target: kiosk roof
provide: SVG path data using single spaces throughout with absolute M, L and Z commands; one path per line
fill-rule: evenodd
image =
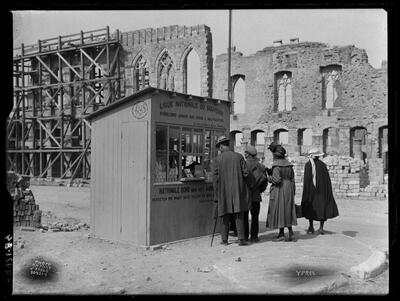
M 174 91 L 170 91 L 162 89 L 149 86 L 149 87 L 146 88 L 142 90 L 140 90 L 128 96 L 124 97 L 117 101 L 109 105 L 90 114 L 84 117 L 86 119 L 89 121 L 96 117 L 103 115 L 103 114 L 120 106 L 131 101 L 136 98 L 141 96 L 144 95 L 156 92 L 156 91 L 160 93 L 168 94 L 170 95 L 174 93 L 177 95 L 185 96 L 189 96 L 190 95 L 192 98 L 203 99 L 205 98 L 209 100 L 213 100 L 218 101 L 225 102 L 229 103 L 229 101 L 221 99 L 217 99 L 205 96 L 198 96 L 189 94 L 182 93 Z

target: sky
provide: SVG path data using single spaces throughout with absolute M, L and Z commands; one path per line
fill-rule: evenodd
M 288 43 L 291 38 L 299 38 L 299 41 L 320 42 L 333 46 L 340 46 L 353 45 L 366 51 L 371 65 L 376 68 L 380 68 L 382 60 L 387 60 L 387 18 L 386 11 L 382 9 L 292 9 L 280 10 L 255 9 L 251 10 L 232 10 L 232 45 L 246 56 L 272 45 L 273 41 L 278 40 Z M 13 11 L 13 29 L 14 47 L 20 46 L 21 42 L 27 45 L 36 43 L 40 39 L 52 38 L 57 36 L 78 33 L 82 30 L 86 31 L 103 28 L 109 25 L 111 33 L 118 29 L 123 32 L 147 28 L 154 28 L 172 25 L 182 25 L 191 26 L 201 24 L 205 24 L 211 28 L 213 43 L 213 59 L 219 54 L 227 52 L 228 44 L 228 34 L 229 14 L 228 10 L 143 10 L 77 11 Z

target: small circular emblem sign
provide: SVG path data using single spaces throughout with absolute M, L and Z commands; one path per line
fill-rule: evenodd
M 147 103 L 146 103 L 142 101 L 135 104 L 132 109 L 132 113 L 135 118 L 140 119 L 146 116 L 148 111 L 148 108 Z

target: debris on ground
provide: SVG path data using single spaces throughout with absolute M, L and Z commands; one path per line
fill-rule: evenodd
M 116 294 L 122 294 L 126 293 L 126 289 L 122 287 L 115 287 L 114 289 L 113 287 L 111 291 Z
M 40 228 L 45 231 L 39 231 L 43 233 L 47 231 L 52 232 L 61 232 L 59 231 L 68 232 L 77 231 L 82 229 L 87 230 L 91 227 L 86 223 L 81 222 L 76 224 L 72 223 L 64 222 L 51 222 L 53 223 L 43 224 Z
M 198 270 L 196 271 L 201 272 L 207 273 L 212 271 L 212 267 L 205 267 L 201 268 L 196 269 Z

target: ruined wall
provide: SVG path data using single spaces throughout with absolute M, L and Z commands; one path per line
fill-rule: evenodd
M 352 146 L 354 152 L 357 146 L 351 141 L 351 128 L 364 127 L 368 131 L 355 157 L 366 156 L 372 176 L 372 182 L 383 183 L 383 169 L 382 156 L 379 149 L 379 134 L 380 128 L 387 125 L 387 73 L 385 68 L 375 69 L 369 64 L 366 52 L 353 46 L 331 47 L 323 43 L 305 42 L 267 47 L 250 56 L 245 56 L 235 50 L 232 56 L 232 76 L 239 74 L 245 77 L 245 99 L 246 113 L 234 114 L 231 118 L 231 131 L 239 131 L 243 133 L 243 146 L 250 142 L 251 132 L 255 130 L 262 130 L 265 134 L 265 144 L 272 143 L 275 129 L 284 129 L 288 131 L 289 144 L 285 145 L 290 155 L 295 156 L 306 152 L 311 146 L 298 146 L 298 129 L 312 129 L 312 147 L 326 148 L 327 153 L 346 156 L 350 155 Z M 292 109 L 287 111 L 277 111 L 276 102 L 276 75 L 284 71 L 291 73 L 292 95 Z M 332 108 L 324 108 L 324 68 L 333 68 L 339 69 L 339 81 L 338 96 Z M 214 71 L 214 98 L 226 98 L 227 76 L 227 53 L 216 56 Z M 337 142 L 330 147 L 325 144 L 324 129 L 333 128 L 337 130 Z M 267 160 L 272 160 L 271 154 L 265 150 L 264 155 Z
M 184 92 L 185 70 L 185 60 L 191 51 L 195 51 L 198 55 L 200 59 L 201 68 L 200 72 L 201 82 L 201 96 L 212 96 L 212 73 L 213 69 L 212 64 L 212 38 L 210 28 L 205 25 L 189 26 L 190 27 L 173 25 L 167 27 L 155 28 L 150 28 L 128 32 L 121 33 L 121 43 L 123 47 L 122 71 L 121 75 L 126 80 L 123 89 L 126 95 L 133 93 L 134 89 L 133 85 L 134 77 L 133 68 L 137 60 L 142 56 L 148 61 L 149 75 L 150 86 L 159 87 L 159 80 L 157 70 L 161 56 L 167 51 L 173 61 L 173 65 L 175 72 L 174 90 L 178 92 Z
M 387 177 L 382 184 L 374 183 L 370 183 L 368 177 L 368 164 L 366 164 L 361 160 L 345 156 L 328 156 L 321 159 L 327 166 L 330 177 L 331 178 L 332 190 L 335 199 L 352 198 L 365 199 L 384 200 L 388 200 L 388 186 Z M 288 158 L 292 162 L 295 175 L 296 191 L 295 195 L 296 203 L 300 204 L 303 192 L 304 170 L 304 166 L 309 160 L 305 157 Z M 267 189 L 263 196 L 265 199 L 269 199 L 269 189 Z

